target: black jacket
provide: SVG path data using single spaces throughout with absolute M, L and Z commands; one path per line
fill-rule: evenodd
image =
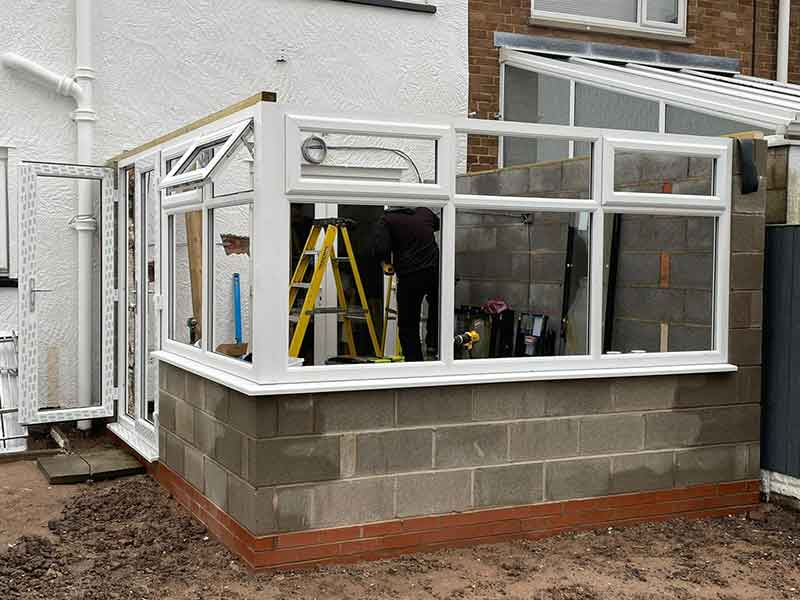
M 386 210 L 374 229 L 373 253 L 376 259 L 391 262 L 399 276 L 405 275 L 433 267 L 439 268 L 439 249 L 434 235 L 440 228 L 440 218 L 428 208 L 395 208 Z

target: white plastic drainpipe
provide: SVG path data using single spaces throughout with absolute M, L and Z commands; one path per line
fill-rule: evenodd
M 75 77 L 60 75 L 14 53 L 7 53 L 2 56 L 2 62 L 6 67 L 23 72 L 60 94 L 74 98 L 77 107 L 71 114 L 77 128 L 76 163 L 90 165 L 93 159 L 95 114 L 92 104 L 94 72 L 92 65 L 92 25 L 91 0 L 75 0 L 76 44 L 75 65 Z M 79 180 L 77 216 L 72 225 L 77 232 L 78 242 L 78 406 L 90 406 L 92 402 L 92 250 L 96 223 L 89 217 L 93 216 L 93 188 L 91 180 Z M 85 430 L 91 428 L 91 420 L 78 421 L 78 427 Z
M 777 63 L 777 68 L 776 79 L 781 82 L 788 82 L 790 21 L 791 4 L 791 0 L 780 0 L 778 19 Z

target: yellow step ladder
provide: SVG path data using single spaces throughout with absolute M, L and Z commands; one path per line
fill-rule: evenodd
M 313 223 L 298 263 L 292 276 L 289 287 L 289 320 L 295 324 L 289 347 L 289 357 L 298 358 L 308 326 L 315 314 L 336 314 L 342 318 L 349 356 L 356 357 L 357 353 L 352 326 L 353 321 L 366 321 L 375 356 L 382 356 L 365 293 L 356 262 L 347 227 L 354 225 L 355 221 L 348 219 L 334 218 L 332 219 L 316 219 Z M 337 307 L 316 307 L 316 301 L 330 262 L 337 291 Z M 349 264 L 354 278 L 361 308 L 353 308 L 348 305 L 341 278 L 340 263 Z M 336 255 L 336 241 L 339 234 L 344 244 L 346 256 L 341 258 Z M 300 290 L 305 290 L 305 297 L 299 312 L 292 312 Z M 310 281 L 306 281 L 306 275 L 314 257 L 316 261 Z M 317 250 L 319 239 L 324 234 L 321 248 Z

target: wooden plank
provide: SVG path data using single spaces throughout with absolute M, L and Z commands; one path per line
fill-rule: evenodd
M 111 166 L 135 155 L 174 139 L 254 105 L 259 102 L 277 102 L 277 96 L 275 92 L 262 91 L 256 94 L 216 112 L 201 118 L 177 129 L 117 155 L 108 160 L 106 165 Z
M 202 261 L 203 216 L 202 211 L 185 212 L 185 220 L 190 277 L 191 292 L 194 317 L 197 321 L 196 333 L 199 339 L 202 335 L 202 288 L 203 284 Z

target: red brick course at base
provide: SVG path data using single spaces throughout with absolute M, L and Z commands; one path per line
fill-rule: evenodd
M 760 498 L 760 480 L 701 485 L 678 489 L 492 509 L 423 517 L 404 518 L 377 523 L 255 537 L 181 477 L 159 462 L 149 468 L 150 473 L 221 542 L 254 569 L 298 568 L 329 563 L 342 563 L 376 559 L 449 547 L 491 543 L 513 539 L 537 539 L 565 532 L 661 521 L 679 517 L 690 518 L 718 517 L 747 511 L 757 506 Z

